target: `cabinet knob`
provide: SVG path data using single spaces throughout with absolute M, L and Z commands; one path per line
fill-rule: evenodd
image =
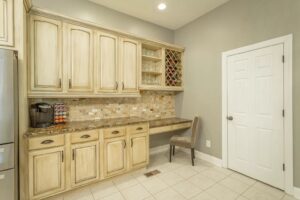
M 141 127 L 139 127 L 135 130 L 143 130 L 143 128 Z

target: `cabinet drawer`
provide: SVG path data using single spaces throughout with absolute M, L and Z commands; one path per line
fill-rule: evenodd
M 183 129 L 186 128 L 190 128 L 191 127 L 191 123 L 189 122 L 185 123 L 184 123 L 173 125 L 172 129 L 175 130 Z
M 30 138 L 28 142 L 28 146 L 29 150 L 40 149 L 54 147 L 59 146 L 63 146 L 65 143 L 64 135 L 55 135 L 53 136 L 49 136 L 33 138 Z
M 92 141 L 98 140 L 99 137 L 98 132 L 97 130 L 93 130 L 89 131 L 86 131 L 74 133 L 71 134 L 71 142 L 74 143 L 78 143 Z
M 161 127 L 151 128 L 150 131 L 150 135 L 162 133 L 172 131 L 172 126 L 163 126 L 165 127 Z
M 148 132 L 148 124 L 140 124 L 136 125 L 133 125 L 128 127 L 129 134 L 132 134 L 130 135 L 134 134 L 146 132 Z
M 119 128 L 121 127 L 117 128 L 112 128 L 106 129 L 102 132 L 104 132 L 104 138 L 112 138 L 116 137 L 125 136 L 125 128 L 123 127 Z

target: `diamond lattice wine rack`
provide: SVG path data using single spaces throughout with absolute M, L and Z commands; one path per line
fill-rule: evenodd
M 166 86 L 171 87 L 181 87 L 182 85 L 182 63 L 181 56 L 182 58 L 182 53 L 174 50 L 166 49 L 165 52 L 165 82 Z

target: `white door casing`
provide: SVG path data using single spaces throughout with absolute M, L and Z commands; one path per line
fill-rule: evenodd
M 262 181 L 283 189 L 289 194 L 293 194 L 293 151 L 292 106 L 292 35 L 291 35 L 252 45 L 223 53 L 222 84 L 222 148 L 223 166 L 231 168 L 239 171 Z M 229 121 L 225 118 L 233 114 L 233 121 Z M 285 164 L 285 172 L 282 171 L 282 164 Z M 282 109 L 284 109 L 285 115 L 282 117 Z M 276 55 L 276 58 L 271 58 L 270 55 Z M 284 62 L 281 61 L 284 54 Z M 272 65 L 272 69 L 268 67 Z

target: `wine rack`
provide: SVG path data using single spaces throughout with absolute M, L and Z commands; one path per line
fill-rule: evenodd
M 182 58 L 182 53 L 178 51 L 167 49 L 165 51 L 165 85 L 169 87 L 181 87 L 182 85 Z

